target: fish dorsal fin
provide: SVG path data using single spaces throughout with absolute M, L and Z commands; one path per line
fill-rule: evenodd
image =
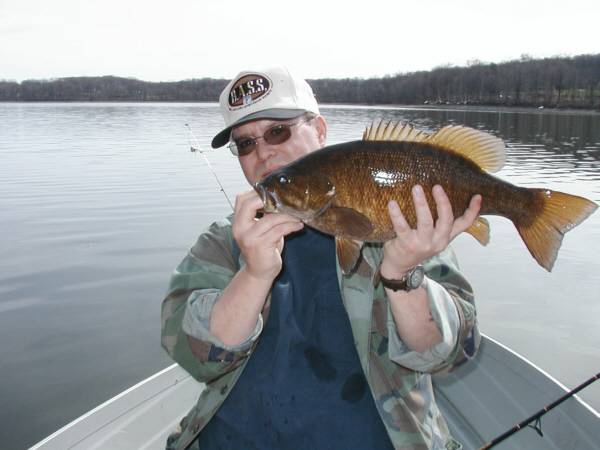
M 451 125 L 444 127 L 428 138 L 425 142 L 458 153 L 471 160 L 481 168 L 489 172 L 495 172 L 501 169 L 504 165 L 506 157 L 506 152 L 504 142 L 499 138 L 488 133 L 467 127 Z
M 419 142 L 423 141 L 429 137 L 429 135 L 421 131 L 417 130 L 410 125 L 399 121 L 390 121 L 386 122 L 382 121 L 374 121 L 370 126 L 366 128 L 363 134 L 363 141 L 396 141 Z

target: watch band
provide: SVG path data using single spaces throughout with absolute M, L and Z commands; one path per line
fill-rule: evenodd
M 387 288 L 395 292 L 403 290 L 402 291 L 408 292 L 421 286 L 424 279 L 424 267 L 419 265 L 412 268 L 405 273 L 401 279 L 389 279 L 384 277 L 380 272 L 379 274 L 382 285 Z

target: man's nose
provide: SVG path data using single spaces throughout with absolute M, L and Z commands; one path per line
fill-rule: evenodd
M 270 145 L 263 139 L 257 141 L 257 146 L 255 150 L 259 159 L 264 160 L 268 159 L 276 153 L 276 145 Z

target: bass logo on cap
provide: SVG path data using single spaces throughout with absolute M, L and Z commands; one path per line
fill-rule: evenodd
M 269 93 L 271 89 L 271 82 L 266 76 L 257 74 L 247 74 L 240 78 L 233 84 L 229 93 L 229 99 L 228 101 L 230 108 L 235 109 L 242 107 L 251 105 Z

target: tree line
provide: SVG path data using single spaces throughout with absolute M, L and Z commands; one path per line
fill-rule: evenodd
M 501 63 L 487 63 L 477 60 L 469 62 L 466 67 L 442 66 L 432 70 L 397 74 L 378 78 L 314 79 L 309 81 L 320 103 L 383 104 L 432 104 L 557 107 L 600 109 L 600 54 L 536 59 L 524 55 L 520 59 Z M 0 101 L 161 101 L 192 102 L 217 101 L 221 91 L 229 80 L 207 78 L 168 82 L 148 82 L 135 79 L 110 76 L 96 77 L 73 77 L 48 80 L 0 81 Z

